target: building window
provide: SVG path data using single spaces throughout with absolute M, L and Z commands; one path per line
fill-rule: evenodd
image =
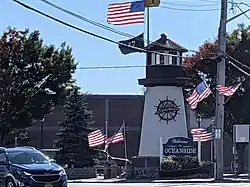
M 169 60 L 173 62 L 170 64 L 177 65 L 177 57 L 175 56 L 169 56 L 171 60 Z M 172 52 L 174 51 L 168 53 L 172 55 L 177 55 L 177 52 Z
M 151 65 L 152 63 L 152 53 L 148 52 L 147 55 L 147 65 Z

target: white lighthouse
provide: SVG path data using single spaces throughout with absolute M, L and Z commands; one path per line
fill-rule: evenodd
M 188 80 L 183 69 L 183 61 L 182 54 L 188 50 L 167 38 L 166 34 L 162 34 L 160 39 L 148 45 L 146 49 L 153 52 L 148 52 L 147 55 L 146 79 L 139 79 L 139 85 L 142 85 L 146 87 L 143 116 L 141 134 L 139 152 L 139 157 L 160 157 L 160 138 L 161 136 L 164 144 L 168 139 L 174 137 L 188 137 L 186 116 L 183 93 L 183 86 L 188 83 Z M 155 53 L 154 52 L 169 54 L 177 56 L 168 56 Z

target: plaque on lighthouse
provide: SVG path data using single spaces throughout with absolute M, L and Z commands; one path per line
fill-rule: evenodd
M 143 115 L 141 135 L 139 151 L 139 156 L 145 157 L 149 156 L 158 157 L 160 156 L 160 138 L 161 136 L 164 144 L 170 139 L 176 137 L 181 137 L 186 138 L 188 137 L 186 117 L 185 106 L 183 94 L 183 86 L 188 83 L 189 79 L 187 78 L 183 69 L 182 62 L 183 61 L 182 54 L 188 51 L 185 48 L 173 41 L 167 38 L 166 34 L 162 34 L 161 38 L 145 47 L 149 52 L 147 54 L 146 79 L 139 79 L 139 84 L 146 87 Z

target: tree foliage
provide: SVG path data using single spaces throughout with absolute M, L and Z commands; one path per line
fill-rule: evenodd
M 228 101 L 225 105 L 225 124 L 224 124 L 226 133 L 232 136 L 233 125 L 243 123 L 249 123 L 250 119 L 250 104 L 248 101 L 250 97 L 250 91 L 249 87 L 250 83 L 248 77 L 230 64 L 227 59 L 226 66 L 226 86 L 228 86 L 241 82 L 245 77 L 246 79 L 242 85 L 242 86 Z M 215 96 L 216 82 L 216 70 L 217 62 L 211 59 L 218 56 L 218 43 L 216 39 L 215 41 L 211 42 L 207 41 L 200 47 L 198 52 L 194 55 L 190 57 L 185 60 L 185 69 L 192 78 L 192 83 L 189 87 L 194 88 L 201 80 L 199 73 L 200 72 L 204 73 L 207 77 L 207 82 L 212 90 Z M 250 72 L 250 60 L 249 62 L 250 54 L 250 27 L 243 26 L 245 24 L 240 24 L 232 33 L 227 35 L 227 48 L 226 50 L 227 54 L 231 56 L 241 62 L 243 66 L 235 62 L 234 63 L 241 67 L 245 72 Z M 207 117 L 214 116 L 215 112 L 215 98 L 216 97 L 210 96 L 210 97 L 198 105 L 197 112 L 202 114 Z M 194 90 L 190 89 L 190 90 L 185 93 L 188 95 Z
M 26 128 L 18 128 L 16 129 L 11 129 L 9 135 L 6 140 L 6 145 L 9 145 L 7 146 L 12 147 L 16 145 L 15 143 L 17 143 L 17 146 L 25 146 L 29 145 L 29 144 L 31 140 L 30 134 L 29 133 Z
M 72 75 L 75 71 L 76 67 L 71 49 L 64 44 L 63 43 L 59 49 L 52 45 L 45 45 L 38 31 L 31 32 L 30 34 L 28 30 L 20 31 L 10 28 L 1 36 L 0 41 L 0 122 L 1 137 L 0 144 L 5 144 L 5 141 L 12 128 L 15 129 L 29 127 L 34 119 L 42 119 L 48 112 L 49 114 L 51 108 L 56 105 L 65 98 L 65 88 L 73 83 Z M 48 93 L 48 90 L 53 91 L 53 95 Z
M 78 88 L 74 88 L 73 90 L 69 90 L 71 93 L 62 107 L 63 112 L 65 116 L 65 121 L 62 122 L 62 127 L 61 131 L 58 135 L 57 134 L 58 138 L 55 142 L 55 146 L 60 149 L 56 156 L 56 160 L 61 164 L 66 165 L 64 164 L 73 165 L 76 167 L 92 166 L 93 162 L 91 154 L 88 143 L 88 138 L 87 136 L 90 131 L 89 126 L 94 123 L 92 111 L 88 110 L 87 104 L 85 98 L 83 94 L 79 92 Z

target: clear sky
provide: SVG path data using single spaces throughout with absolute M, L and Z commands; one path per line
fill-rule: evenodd
M 107 42 L 79 32 L 48 19 L 28 10 L 9 0 L 1 0 L 0 9 L 0 31 L 2 32 L 9 26 L 19 29 L 29 28 L 31 30 L 39 30 L 46 44 L 53 44 L 58 46 L 65 41 L 72 47 L 75 58 L 78 63 L 78 67 L 95 66 L 145 65 L 145 54 L 138 54 L 122 55 L 116 45 Z M 205 40 L 214 38 L 217 34 L 219 19 L 219 11 L 201 12 L 203 11 L 184 11 L 170 10 L 166 8 L 155 8 L 151 10 L 150 40 L 155 40 L 159 38 L 161 33 L 166 33 L 168 37 L 189 49 L 197 49 Z M 145 76 L 145 68 L 131 68 L 129 69 L 110 69 L 88 70 L 77 70 L 76 77 L 78 85 L 86 92 L 108 94 L 112 93 L 136 94 L 141 92 L 141 88 L 138 84 L 137 79 Z M 121 0 L 50 0 L 55 3 L 78 14 L 107 25 L 106 18 L 108 4 L 116 2 L 124 2 Z M 81 28 L 117 41 L 127 39 L 123 36 L 118 35 L 94 26 L 72 17 L 52 8 L 38 0 L 20 0 L 31 6 L 77 26 Z M 183 9 L 203 9 L 220 8 L 219 0 L 204 1 L 200 0 L 163 0 L 163 2 L 182 4 L 177 6 L 162 4 L 162 6 Z M 109 26 L 133 35 L 137 35 L 143 32 L 145 28 L 141 23 L 140 25 L 118 26 Z M 242 23 L 249 24 L 249 20 L 242 16 L 228 25 L 228 32 L 237 27 L 237 23 Z M 204 5 L 203 7 L 195 6 L 186 7 L 185 5 L 195 5 Z M 233 12 L 229 12 L 228 17 L 233 16 Z M 205 6 L 209 4 L 216 4 L 212 6 Z M 236 13 L 241 13 L 237 10 Z

